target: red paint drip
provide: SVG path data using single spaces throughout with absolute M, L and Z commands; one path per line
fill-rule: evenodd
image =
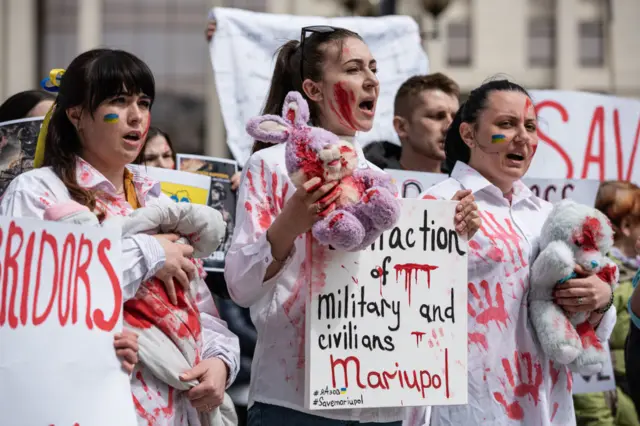
M 558 402 L 554 402 L 553 407 L 552 415 L 550 421 L 553 422 L 556 415 L 558 411 L 559 405 L 559 403 Z
M 476 250 L 480 250 L 481 247 L 477 241 L 473 240 L 472 240 L 468 242 L 468 245 L 471 249 Z
M 418 331 L 412 331 L 410 334 L 414 336 L 415 336 L 416 340 L 417 347 L 419 347 L 419 343 L 423 340 L 423 336 L 427 333 L 419 331 Z
M 250 213 L 252 212 L 252 204 L 251 206 L 250 202 L 246 201 L 244 205 L 245 206 L 245 210 Z
M 555 369 L 553 365 L 553 361 L 549 361 L 549 369 L 552 382 L 552 389 L 551 387 L 552 391 L 559 379 L 560 369 Z
M 338 82 L 334 87 L 334 96 L 338 106 L 339 111 L 339 115 L 342 119 L 351 129 L 356 130 L 356 127 L 354 123 L 353 110 L 353 106 L 355 106 L 355 96 L 352 90 L 347 91 L 344 86 L 344 82 Z
M 294 123 L 296 114 L 294 109 L 290 108 L 287 112 L 286 117 L 291 123 Z
M 596 335 L 593 327 L 587 320 L 577 326 L 576 330 L 581 339 L 583 347 L 586 349 L 592 347 L 598 350 L 602 350 L 603 347 Z
M 411 292 L 412 280 L 411 275 L 415 274 L 416 282 L 418 277 L 418 272 L 421 271 L 426 272 L 427 276 L 427 284 L 429 289 L 430 287 L 431 270 L 432 271 L 439 268 L 436 266 L 425 264 L 418 264 L 411 263 L 407 264 L 399 264 L 394 266 L 396 273 L 396 282 L 398 281 L 400 272 L 405 272 L 405 289 L 408 294 L 408 302 L 411 306 Z
M 468 343 L 471 344 L 477 344 L 482 347 L 486 350 L 488 350 L 488 343 L 485 335 L 481 333 L 477 332 L 471 332 L 473 333 L 468 333 Z
M 383 283 L 383 279 L 384 275 L 383 274 L 383 270 L 380 266 L 376 266 L 376 270 L 378 273 L 378 275 L 380 283 L 380 296 L 382 296 Z

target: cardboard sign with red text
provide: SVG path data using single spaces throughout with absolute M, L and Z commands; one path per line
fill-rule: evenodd
M 538 131 L 540 143 L 535 156 L 527 173 L 527 177 L 544 178 L 569 178 L 603 180 L 629 180 L 640 184 L 640 166 L 638 166 L 638 144 L 640 140 L 640 101 L 590 93 L 546 90 L 542 91 L 536 90 L 531 92 L 539 119 Z
M 81 227 L 37 220 L 0 217 L 0 410 L 1 424 L 32 426 L 136 426 L 136 421 L 128 375 L 122 370 L 114 348 L 114 334 L 122 330 L 121 246 L 118 230 Z
M 310 254 L 301 274 L 311 271 L 306 313 L 306 364 L 305 405 L 311 410 L 463 404 L 467 401 L 467 243 L 452 227 L 456 203 L 449 201 L 402 199 L 402 217 L 393 229 L 384 233 L 372 246 L 361 252 L 344 252 L 320 246 L 309 238 Z

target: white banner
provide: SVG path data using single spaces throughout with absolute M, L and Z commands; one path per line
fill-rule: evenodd
M 114 333 L 122 330 L 122 316 L 121 267 L 119 263 L 121 252 L 119 232 L 110 229 L 90 228 L 29 219 L 0 217 L 0 256 L 2 260 L 2 291 L 0 295 L 0 409 L 2 424 L 29 426 L 53 425 L 58 426 L 136 426 L 136 420 L 128 375 L 122 370 L 114 348 Z
M 611 96 L 580 92 L 554 91 L 536 91 L 531 92 L 539 118 L 539 128 L 540 144 L 527 175 L 528 177 L 547 178 L 570 178 L 604 180 L 629 180 L 640 184 L 640 169 L 637 150 L 640 137 L 640 101 Z
M 583 376 L 576 373 L 573 374 L 573 386 L 572 388 L 573 394 L 580 394 L 596 392 L 603 392 L 613 390 L 616 388 L 615 378 L 613 368 L 610 352 L 609 353 L 602 372 L 591 376 Z
M 580 203 L 590 206 L 594 206 L 600 182 L 595 180 L 565 179 L 547 179 L 523 178 L 522 180 L 538 197 L 553 203 L 568 198 Z M 401 197 L 406 198 L 415 198 L 421 193 L 430 187 L 448 178 L 447 174 L 408 171 L 400 170 L 386 169 L 385 172 L 392 176 L 395 182 Z
M 467 404 L 467 244 L 452 228 L 456 202 L 402 199 L 402 216 L 395 228 L 383 234 L 373 247 L 361 252 L 349 253 L 333 251 L 312 243 L 311 259 L 304 270 L 311 271 L 311 290 L 308 294 L 306 316 L 306 406 L 311 410 L 462 404 Z
M 400 143 L 392 126 L 394 98 L 399 86 L 412 75 L 428 73 L 428 60 L 421 43 L 418 25 L 412 18 L 405 16 L 369 17 L 340 17 L 330 18 L 315 16 L 299 16 L 259 13 L 239 9 L 215 8 L 209 14 L 217 20 L 217 28 L 210 47 L 211 58 L 214 71 L 217 93 L 220 103 L 227 135 L 227 143 L 235 159 L 243 166 L 250 154 L 253 140 L 245 131 L 245 125 L 251 117 L 259 115 L 266 99 L 273 70 L 276 50 L 288 40 L 300 40 L 301 27 L 313 25 L 329 25 L 346 28 L 356 32 L 362 36 L 378 63 L 378 76 L 380 83 L 380 95 L 377 103 L 374 126 L 370 132 L 357 134 L 358 141 L 363 145 L 369 142 L 383 140 Z

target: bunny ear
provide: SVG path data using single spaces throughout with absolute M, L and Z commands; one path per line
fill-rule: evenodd
M 287 94 L 283 107 L 283 117 L 295 127 L 302 127 L 307 125 L 310 117 L 308 104 L 301 94 L 296 91 L 292 91 Z
M 289 137 L 291 126 L 287 123 L 282 118 L 275 115 L 265 115 L 250 119 L 246 126 L 246 130 L 248 134 L 257 140 L 264 142 L 276 144 L 285 142 Z

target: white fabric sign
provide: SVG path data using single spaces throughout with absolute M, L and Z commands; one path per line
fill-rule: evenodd
M 613 390 L 616 388 L 615 378 L 613 368 L 610 352 L 609 353 L 602 372 L 591 376 L 583 376 L 576 373 L 573 374 L 573 386 L 572 388 L 573 394 L 580 394 L 596 392 L 603 392 Z
M 580 92 L 556 91 L 537 91 L 530 91 L 539 117 L 539 130 L 540 144 L 527 175 L 528 177 L 547 178 L 570 178 L 604 180 L 629 180 L 640 184 L 640 169 L 637 150 L 640 137 L 640 101 L 611 96 Z
M 310 260 L 305 270 L 311 270 L 311 283 L 306 313 L 306 406 L 313 410 L 352 408 L 466 404 L 467 398 L 467 241 L 458 236 L 452 226 L 456 203 L 449 201 L 403 199 L 401 217 L 395 228 L 387 232 L 370 248 L 362 252 L 350 253 L 335 251 L 313 244 Z
M 358 134 L 357 139 L 363 146 L 372 141 L 384 140 L 400 143 L 392 125 L 394 99 L 399 86 L 412 75 L 428 73 L 428 60 L 421 43 L 418 25 L 412 18 L 405 16 L 369 17 L 340 17 L 330 18 L 314 16 L 299 16 L 259 13 L 239 9 L 213 8 L 209 15 L 217 20 L 217 29 L 210 46 L 210 51 L 218 96 L 227 133 L 227 143 L 236 160 L 243 165 L 250 155 L 253 139 L 245 132 L 245 125 L 250 118 L 260 114 L 265 102 L 275 62 L 276 50 L 288 40 L 300 40 L 301 27 L 313 25 L 328 25 L 346 28 L 361 34 L 378 63 L 378 76 L 380 83 L 380 94 L 376 108 L 374 127 L 370 132 Z
M 31 426 L 54 425 L 111 426 L 115 425 L 136 426 L 136 420 L 128 375 L 122 370 L 114 348 L 114 333 L 122 330 L 123 305 L 119 261 L 121 251 L 119 233 L 112 229 L 90 228 L 29 219 L 0 217 L 0 256 L 2 260 L 2 292 L 0 298 L 0 409 L 3 424 Z
M 568 198 L 580 203 L 590 206 L 594 206 L 600 182 L 595 180 L 565 179 L 547 179 L 523 178 L 522 180 L 538 197 L 553 203 Z M 447 174 L 408 171 L 400 170 L 386 169 L 385 172 L 392 176 L 397 186 L 400 195 L 404 198 L 415 198 L 421 193 L 430 187 L 448 178 Z

